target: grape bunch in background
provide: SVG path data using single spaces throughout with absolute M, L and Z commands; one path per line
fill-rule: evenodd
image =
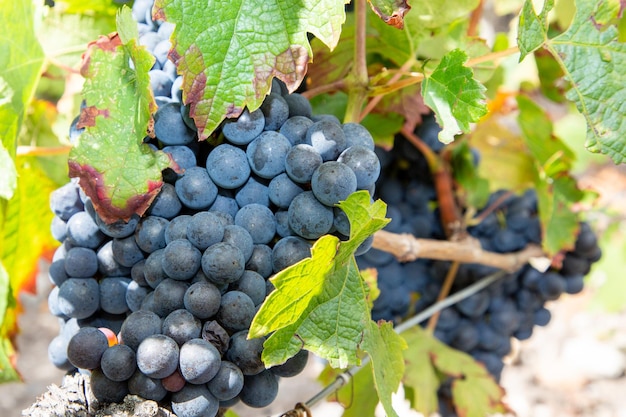
M 266 278 L 309 256 L 313 240 L 332 232 L 344 239 L 349 235 L 349 224 L 344 213 L 333 206 L 358 189 L 373 191 L 380 169 L 371 135 L 359 124 L 342 124 L 333 116 L 313 116 L 307 99 L 297 94 L 288 94 L 283 84 L 275 80 L 260 109 L 225 122 L 215 143 L 197 142 L 195 129 L 186 106 L 181 105 L 180 80 L 167 56 L 172 25 L 150 20 L 151 2 L 135 2 L 133 13 L 139 22 L 140 40 L 157 59 L 150 73 L 151 85 L 158 105 L 154 125 L 155 139 L 147 142 L 170 155 L 181 171 L 165 170 L 163 187 L 144 217 L 104 224 L 74 179 L 51 195 L 51 207 L 55 215 L 52 225 L 53 236 L 63 243 L 55 254 L 49 276 L 55 286 L 48 299 L 51 312 L 61 320 L 61 332 L 49 345 L 49 357 L 58 368 L 90 370 L 91 389 L 100 401 L 119 402 L 129 393 L 170 405 L 178 417 L 209 416 L 240 401 L 251 407 L 268 406 L 277 395 L 279 378 L 297 375 L 307 363 L 308 352 L 302 351 L 282 365 L 267 370 L 261 360 L 264 338 L 247 340 L 247 332 L 255 313 L 273 287 Z M 75 141 L 81 134 L 74 124 L 70 136 Z M 370 247 L 366 242 L 360 249 L 364 252 Z
M 562 293 L 575 294 L 583 290 L 583 278 L 601 255 L 596 236 L 587 223 L 581 223 L 574 250 L 565 253 L 560 267 L 541 272 L 527 264 L 517 272 L 511 273 L 475 294 L 441 312 L 434 333 L 437 338 L 453 348 L 466 352 L 483 364 L 498 381 L 503 368 L 503 358 L 510 352 L 512 336 L 523 341 L 531 336 L 534 326 L 544 326 L 550 321 L 550 312 L 545 306 L 547 301 L 556 300 Z M 388 204 L 387 216 L 393 220 L 384 229 L 394 233 L 409 233 L 419 238 L 446 239 L 439 217 L 435 187 L 425 157 L 410 143 L 398 135 L 391 150 L 376 149 L 383 167 L 380 177 L 376 184 L 376 198 L 380 198 Z M 374 248 L 356 259 L 360 268 L 377 268 L 380 296 L 374 302 L 372 314 L 374 320 L 383 319 L 397 322 L 435 303 L 451 265 L 450 262 L 419 259 L 409 263 L 400 263 L 390 254 Z M 529 244 L 541 244 L 541 230 L 537 210 L 537 196 L 532 189 L 521 195 L 500 191 L 491 195 L 484 209 L 475 215 L 482 221 L 467 230 L 470 235 L 479 241 L 484 250 L 502 253 L 518 252 Z M 495 268 L 477 264 L 460 264 L 450 293 L 458 291 L 495 272 Z M 439 128 L 432 116 L 427 116 L 415 133 L 435 152 L 441 152 L 444 147 L 437 139 Z M 444 385 L 440 392 L 442 415 L 456 415 L 449 408 L 450 390 Z M 472 150 L 475 164 L 479 164 L 479 154 Z

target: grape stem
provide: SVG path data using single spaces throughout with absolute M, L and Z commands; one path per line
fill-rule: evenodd
M 532 244 L 517 252 L 503 254 L 483 250 L 477 240 L 468 236 L 458 241 L 451 241 L 415 238 L 412 234 L 396 234 L 381 230 L 374 234 L 373 247 L 392 254 L 401 262 L 409 262 L 420 258 L 450 261 L 457 261 L 463 263 L 476 263 L 493 267 L 511 272 L 517 270 L 532 258 L 545 257 L 541 247 Z
M 432 305 L 413 317 L 401 323 L 393 328 L 398 335 L 431 317 L 435 314 L 448 307 L 455 304 L 468 297 L 480 291 L 496 281 L 507 275 L 507 271 L 499 271 L 485 277 L 471 285 Z M 360 365 L 354 366 L 346 371 L 337 376 L 335 380 L 306 402 L 304 404 L 308 409 L 335 392 L 348 383 L 355 374 L 368 364 L 370 360 L 370 356 L 365 356 L 362 360 Z M 295 409 L 281 415 L 281 417 L 288 417 L 294 415 Z
M 484 0 L 480 0 L 478 6 L 471 12 L 470 19 L 467 31 L 467 37 L 474 37 L 478 35 L 478 27 L 483 14 L 484 4 Z
M 460 265 L 460 261 L 455 261 L 451 264 L 447 273 L 442 287 L 436 301 L 438 302 L 443 300 L 449 295 Z M 430 317 L 427 327 L 428 332 L 432 334 L 434 333 L 439 317 L 439 310 Z
M 356 18 L 355 31 L 354 64 L 348 82 L 348 100 L 344 122 L 358 122 L 361 110 L 368 94 L 369 78 L 367 67 L 366 46 L 366 36 L 367 4 L 366 0 L 355 0 L 355 14 Z

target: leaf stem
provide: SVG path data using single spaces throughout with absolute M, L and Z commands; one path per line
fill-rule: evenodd
M 515 46 L 504 50 L 492 52 L 484 55 L 469 59 L 464 65 L 468 67 L 473 67 L 483 63 L 495 60 L 513 55 L 519 52 L 519 46 Z
M 431 317 L 435 314 L 448 307 L 455 304 L 468 297 L 480 291 L 506 275 L 506 271 L 499 271 L 485 277 L 471 285 L 457 292 L 441 301 L 437 302 L 411 318 L 394 327 L 394 331 L 399 334 L 409 329 Z M 362 360 L 360 365 L 351 367 L 346 371 L 338 375 L 336 379 L 307 401 L 304 405 L 309 408 L 313 406 L 341 388 L 348 383 L 355 374 L 368 364 L 370 360 L 370 356 L 365 356 Z M 288 417 L 302 414 L 294 414 L 299 412 L 295 409 L 281 415 L 281 417 Z
M 460 265 L 460 261 L 454 261 L 450 266 L 439 294 L 436 301 L 439 302 L 444 300 L 449 294 L 457 274 Z M 441 311 L 437 311 L 431 316 L 427 325 L 427 332 L 434 333 L 439 317 Z
M 32 146 L 18 146 L 16 152 L 18 156 L 43 156 L 64 155 L 69 153 L 72 148 L 71 146 L 46 147 Z
M 367 11 L 367 4 L 366 0 L 355 0 L 355 36 L 354 63 L 349 80 L 348 87 L 349 94 L 346 112 L 344 122 L 356 122 L 360 121 L 359 116 L 364 103 L 368 94 L 369 78 L 367 69 L 366 50 L 366 33 Z
M 506 254 L 490 252 L 482 249 L 478 241 L 468 236 L 459 241 L 452 241 L 416 238 L 410 234 L 396 234 L 382 230 L 374 234 L 373 247 L 393 254 L 401 262 L 410 262 L 419 258 L 461 262 L 462 263 L 477 263 L 511 272 L 518 269 L 532 258 L 546 256 L 539 245 L 530 245 L 520 251 Z

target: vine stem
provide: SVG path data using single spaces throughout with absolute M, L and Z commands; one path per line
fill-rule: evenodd
M 329 84 L 321 85 L 307 90 L 301 93 L 305 98 L 310 99 L 314 97 L 328 92 L 332 92 L 346 88 L 346 83 L 344 79 L 340 79 Z
M 351 75 L 347 85 L 349 94 L 344 122 L 358 122 L 361 110 L 368 94 L 369 81 L 369 77 L 367 69 L 366 48 L 366 36 L 367 4 L 366 0 L 355 0 L 355 15 L 356 19 L 355 28 L 355 35 L 354 64 L 352 68 Z
M 492 252 L 483 250 L 479 242 L 469 236 L 460 241 L 451 241 L 415 238 L 412 234 L 396 234 L 382 230 L 374 233 L 373 247 L 392 254 L 401 262 L 409 262 L 421 258 L 449 261 L 457 261 L 463 263 L 477 263 L 513 272 L 526 263 L 532 258 L 545 257 L 542 249 L 537 245 L 529 245 L 520 251 L 506 254 Z
M 503 58 L 519 53 L 519 46 L 515 46 L 504 50 L 492 52 L 484 55 L 469 59 L 464 65 L 468 67 L 473 67 L 480 64 L 498 59 Z
M 473 37 L 478 35 L 478 28 L 480 21 L 482 17 L 484 6 L 484 0 L 480 0 L 478 6 L 471 12 L 469 24 L 467 31 L 467 36 Z
M 395 332 L 399 334 L 413 327 L 431 317 L 435 314 L 448 307 L 455 304 L 468 297 L 480 291 L 496 281 L 507 275 L 506 271 L 499 271 L 485 277 L 471 285 L 436 303 L 427 308 L 418 314 L 394 327 Z M 354 366 L 341 374 L 331 383 L 326 386 L 319 392 L 308 400 L 304 405 L 309 408 L 313 406 L 338 390 L 349 382 L 355 374 L 368 364 L 370 360 L 370 356 L 365 356 L 362 360 L 360 365 Z M 289 412 L 281 416 L 287 416 Z

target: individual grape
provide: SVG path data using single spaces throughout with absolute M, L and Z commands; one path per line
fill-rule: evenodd
M 311 245 L 303 239 L 293 236 L 289 236 L 279 240 L 275 245 L 272 252 L 272 259 L 273 271 L 277 273 L 298 262 L 303 259 L 307 258 L 311 256 Z
M 149 336 L 161 333 L 162 321 L 160 317 L 153 312 L 144 310 L 139 310 L 130 314 L 123 323 L 120 332 L 120 336 L 122 343 L 130 347 L 136 351 L 142 341 Z
M 186 282 L 170 279 L 168 278 L 159 283 L 154 292 L 155 313 L 161 317 L 167 316 L 174 311 L 184 307 L 184 301 L 183 303 L 184 296 L 189 286 Z
M 478 331 L 474 325 L 468 320 L 462 319 L 457 328 L 453 332 L 451 341 L 450 346 L 460 350 L 466 351 L 470 351 L 478 345 L 479 341 L 479 335 Z
M 583 290 L 584 284 L 584 275 L 580 274 L 575 275 L 565 276 L 565 292 L 569 294 L 577 294 Z
M 265 125 L 264 127 L 265 131 L 277 131 L 289 117 L 289 107 L 284 98 L 280 95 L 274 94 L 270 94 L 265 99 L 261 105 L 260 109 L 265 117 Z
M 308 144 L 297 144 L 287 153 L 285 160 L 285 170 L 287 174 L 294 182 L 304 184 L 308 183 L 311 181 L 313 174 L 316 170 L 323 162 L 322 156 L 320 154 L 314 147 Z
M 103 279 L 99 283 L 99 290 L 100 308 L 107 313 L 116 314 L 122 314 L 128 311 L 129 308 L 126 302 L 126 292 L 131 280 L 125 277 L 108 277 Z
M 242 150 L 229 144 L 221 144 L 211 151 L 206 161 L 206 168 L 209 175 L 215 184 L 226 189 L 234 189 L 243 185 L 248 179 L 251 172 L 246 153 Z
M 79 197 L 78 186 L 75 182 L 70 182 L 53 191 L 50 196 L 50 207 L 53 213 L 63 221 L 67 221 L 75 214 L 83 210 L 84 204 Z
M 296 196 L 304 191 L 301 187 L 291 180 L 285 173 L 281 173 L 273 178 L 270 182 L 268 188 L 268 195 L 271 202 L 280 208 L 287 209 L 295 196 Z
M 141 250 L 147 253 L 151 253 L 158 249 L 162 249 L 166 246 L 165 239 L 165 231 L 170 221 L 161 217 L 153 216 L 149 216 L 141 219 L 135 231 L 135 239 L 137 244 Z
M 243 273 L 245 266 L 245 259 L 243 254 L 239 248 L 229 243 L 221 242 L 208 247 L 202 256 L 202 270 L 210 281 L 218 285 L 223 285 L 237 281 Z
M 266 131 L 253 140 L 248 146 L 246 152 L 247 157 L 251 170 L 257 175 L 263 178 L 270 179 L 285 171 L 285 159 L 287 154 L 291 148 L 291 144 L 287 138 L 278 132 L 270 131 Z
M 333 208 L 334 217 L 333 222 L 333 226 L 337 232 L 345 236 L 350 237 L 350 223 L 348 218 L 346 214 L 342 209 L 338 207 Z
M 119 220 L 113 223 L 107 224 L 96 215 L 96 222 L 103 233 L 108 236 L 114 238 L 122 238 L 130 236 L 134 233 L 139 222 L 140 217 L 135 214 L 126 222 L 122 220 Z
M 240 291 L 248 295 L 256 307 L 264 301 L 266 294 L 266 289 L 265 280 L 261 275 L 254 271 L 246 270 L 237 282 L 231 285 L 231 290 Z
M 203 339 L 210 343 L 217 348 L 221 355 L 225 354 L 229 347 L 230 337 L 228 333 L 218 322 L 213 320 L 214 321 L 208 321 L 204 323 L 201 334 Z
M 369 150 L 374 151 L 375 147 L 373 137 L 365 127 L 360 124 L 356 123 L 346 123 L 341 126 L 345 135 L 346 143 L 346 148 L 349 148 L 353 146 L 363 146 Z
M 75 367 L 85 369 L 95 369 L 99 367 L 102 355 L 108 347 L 108 341 L 106 336 L 101 331 L 94 327 L 83 327 L 70 339 L 67 348 L 67 355 L 68 359 Z
M 489 306 L 489 295 L 485 292 L 478 292 L 460 301 L 456 306 L 459 311 L 466 315 L 467 317 L 474 318 L 482 316 L 487 310 Z
M 54 338 L 53 338 L 48 347 L 48 358 L 53 365 L 59 369 L 69 371 L 75 369 L 75 366 L 68 360 L 67 354 L 68 340 L 61 335 L 58 335 Z
M 128 381 L 128 388 L 130 393 L 132 394 L 148 400 L 159 401 L 163 400 L 167 396 L 167 391 L 164 387 L 160 379 L 152 378 L 144 374 L 140 370 L 136 370 Z
M 145 286 L 142 286 L 137 283 L 137 281 L 131 281 L 128 285 L 126 290 L 125 299 L 128 309 L 132 312 L 139 310 L 143 301 L 151 289 Z
M 546 326 L 549 322 L 551 318 L 551 314 L 549 310 L 544 307 L 541 307 L 534 312 L 533 317 L 534 324 L 538 325 L 539 326 Z
M 59 287 L 58 294 L 58 310 L 64 315 L 68 317 L 80 319 L 89 317 L 97 311 L 100 305 L 99 294 L 99 286 L 97 280 L 90 278 L 69 278 Z
M 221 296 L 220 308 L 216 316 L 219 323 L 226 329 L 235 331 L 248 329 L 256 312 L 254 303 L 248 295 L 240 291 L 230 291 Z
M 179 348 L 177 343 L 171 338 L 163 334 L 156 334 L 146 337 L 139 345 L 136 353 L 137 361 L 137 365 L 140 371 L 147 376 L 153 378 L 163 378 L 171 374 L 176 370 L 179 359 Z
M 163 320 L 162 331 L 163 334 L 168 336 L 180 345 L 181 345 L 190 340 L 200 337 L 202 326 L 201 322 L 188 311 L 182 308 L 172 312 Z
M 240 392 L 243 387 L 244 381 L 244 376 L 240 369 L 233 363 L 226 361 L 222 361 L 218 372 L 212 380 L 208 382 L 207 387 L 209 390 L 218 400 L 223 401 L 229 400 L 236 397 Z
M 493 236 L 492 240 L 493 246 L 495 251 L 499 252 L 504 253 L 514 252 L 522 249 L 525 245 L 525 240 L 522 235 L 519 234 L 510 229 L 501 229 Z
M 154 291 L 149 291 L 144 298 L 141 303 L 139 310 L 145 310 L 151 312 L 156 312 L 157 308 L 154 302 Z
M 225 243 L 229 243 L 236 247 L 240 249 L 246 261 L 249 259 L 252 254 L 254 244 L 252 238 L 247 230 L 240 226 L 234 225 L 229 225 L 224 228 L 224 236 L 222 241 Z
M 169 39 L 165 38 L 155 46 L 152 52 L 155 57 L 157 62 L 163 67 L 167 60 L 168 53 L 171 48 L 171 43 Z M 165 92 L 165 94 L 158 94 L 160 95 L 169 96 L 171 93 L 171 86 L 169 91 Z
M 181 346 L 180 350 L 179 361 L 180 371 L 185 380 L 194 384 L 204 384 L 210 381 L 218 372 L 220 368 L 221 356 L 217 349 L 210 343 L 200 338 L 196 338 L 187 341 Z
M 281 377 L 292 377 L 297 375 L 301 373 L 304 369 L 308 360 L 308 351 L 302 350 L 295 355 L 284 363 L 280 365 L 271 368 L 271 372 L 275 375 Z
M 279 210 L 274 213 L 275 220 L 276 224 L 276 234 L 282 238 L 289 236 L 293 236 L 294 234 L 289 225 L 288 211 L 284 210 Z
M 444 145 L 443 143 L 439 141 L 439 134 L 442 129 L 437 123 L 435 119 L 434 115 L 430 115 L 422 118 L 422 123 L 416 131 L 417 136 L 428 146 L 435 152 L 439 152 L 443 149 Z
M 158 249 L 150 254 L 146 259 L 144 266 L 144 277 L 146 282 L 151 288 L 155 288 L 164 280 L 168 278 L 163 269 L 162 264 L 162 260 L 164 249 Z
M 306 133 L 308 129 L 314 122 L 307 117 L 297 115 L 287 119 L 280 128 L 279 132 L 288 139 L 293 146 L 306 143 Z
M 259 204 L 250 204 L 241 208 L 235 217 L 235 224 L 247 230 L 251 236 L 255 244 L 267 244 L 274 238 L 276 227 L 273 213 L 269 208 Z
M 218 188 L 211 179 L 206 169 L 199 167 L 193 167 L 186 170 L 184 174 L 176 181 L 175 186 L 176 194 L 184 206 L 196 210 L 208 209 L 215 200 L 218 192 Z
M 244 375 L 255 375 L 265 370 L 264 362 L 260 359 L 263 348 L 264 338 L 247 339 L 248 334 L 248 330 L 242 330 L 232 335 L 230 339 L 230 347 L 226 353 L 226 359 L 234 364 L 241 370 Z
M 309 118 L 312 117 L 312 108 L 307 98 L 297 93 L 290 94 L 284 95 L 283 96 L 289 107 L 289 117 L 301 116 Z
M 311 181 L 311 189 L 318 201 L 328 206 L 333 206 L 344 200 L 357 189 L 357 179 L 353 171 L 347 165 L 337 161 L 328 161 L 319 166 L 313 174 Z
M 307 191 L 300 194 L 293 199 L 288 209 L 289 219 L 289 225 L 294 232 L 305 239 L 317 239 L 330 231 L 333 221 L 333 213 L 332 208 L 325 206 L 317 200 L 311 191 Z
M 148 284 L 146 280 L 145 279 L 145 272 L 144 274 L 146 260 L 144 259 L 135 264 L 131 269 L 131 278 L 139 284 L 139 285 L 144 286 L 148 286 Z
M 195 132 L 197 131 L 197 127 L 196 127 L 194 119 L 190 116 L 190 106 L 191 105 L 187 104 L 185 105 L 181 105 L 180 107 L 180 111 L 183 121 L 189 129 L 190 129 Z M 176 72 L 175 66 L 173 66 L 172 72 Z
M 127 267 L 133 267 L 138 262 L 144 259 L 143 251 L 138 246 L 134 236 L 129 236 L 129 237 L 118 239 L 113 239 L 111 248 L 114 259 L 121 265 Z
M 242 187 L 238 189 L 236 194 L 235 199 L 239 207 L 242 207 L 249 204 L 257 203 L 269 207 L 270 202 L 268 192 L 268 186 L 262 182 L 263 180 L 255 178 L 255 176 L 251 176 L 248 180 Z
M 97 253 L 98 265 L 98 270 L 103 277 L 114 276 L 126 276 L 130 274 L 130 268 L 123 266 L 116 261 L 113 255 L 112 246 L 112 241 L 108 241 L 99 249 Z
M 69 277 L 84 278 L 93 277 L 98 271 L 98 259 L 96 254 L 92 249 L 81 247 L 72 247 L 67 253 L 64 259 L 63 264 L 66 272 Z
M 192 217 L 191 215 L 180 215 L 170 220 L 170 221 L 165 231 L 164 238 L 165 236 L 166 245 L 174 240 L 179 239 L 187 239 L 187 231 L 188 225 Z
M 67 222 L 67 238 L 70 243 L 77 246 L 94 249 L 100 246 L 105 239 L 105 235 L 100 230 L 98 226 L 89 214 L 83 211 L 74 214 Z
M 344 133 L 340 125 L 328 120 L 323 120 L 315 123 L 307 130 L 306 143 L 312 145 L 322 157 L 323 161 L 331 161 L 336 160 L 340 153 L 346 149 L 347 145 Z
M 213 417 L 217 415 L 219 408 L 219 401 L 209 391 L 205 385 L 186 384 L 184 388 L 172 395 L 172 411 L 179 417 Z
M 89 386 L 94 397 L 99 401 L 105 403 L 117 403 L 122 402 L 125 397 L 129 392 L 127 384 L 125 381 L 114 381 L 110 379 L 99 369 L 92 369 L 90 376 Z
M 211 212 L 199 212 L 194 214 L 187 227 L 187 239 L 197 248 L 202 251 L 215 244 L 222 241 L 224 234 L 224 226 L 218 216 Z
M 269 246 L 261 244 L 255 244 L 253 248 L 252 254 L 246 264 L 245 269 L 257 272 L 266 279 L 271 275 L 273 271 L 272 260 L 272 250 Z
M 590 270 L 591 265 L 589 261 L 576 255 L 573 253 L 567 253 L 563 260 L 562 264 L 561 273 L 566 276 L 571 275 L 575 275 L 579 274 L 586 275 Z
M 167 391 L 172 392 L 177 392 L 181 390 L 186 384 L 186 382 L 178 368 L 174 373 L 160 380 L 163 386 Z
M 214 316 L 219 309 L 221 297 L 221 293 L 217 287 L 211 283 L 206 281 L 204 282 L 196 282 L 189 287 L 185 293 L 184 298 L 184 307 L 197 318 L 204 320 Z
M 136 356 L 134 351 L 129 346 L 117 344 L 107 348 L 102 355 L 100 363 L 101 369 L 105 376 L 111 380 L 120 382 L 128 380 L 136 372 Z
M 51 225 L 51 233 L 54 239 L 60 242 L 62 242 L 66 239 L 67 235 L 67 223 L 63 220 L 58 217 L 59 216 L 54 216 Z
M 224 195 L 218 194 L 214 203 L 209 207 L 209 211 L 217 213 L 221 213 L 222 215 L 226 215 L 230 216 L 233 220 L 239 210 L 239 206 L 237 202 L 234 198 Z
M 539 293 L 547 300 L 555 300 L 564 292 L 566 288 L 566 284 L 564 279 L 559 275 L 555 272 L 547 272 L 539 282 L 538 287 Z
M 147 212 L 148 215 L 162 217 L 168 219 L 168 220 L 176 217 L 182 208 L 182 204 L 177 195 L 175 187 L 165 182 L 162 186 L 161 190 L 149 208 Z M 187 149 L 189 148 L 183 147 L 181 147 Z
M 226 120 L 222 129 L 224 136 L 232 143 L 238 145 L 247 145 L 260 134 L 263 132 L 265 125 L 265 116 L 261 110 L 256 110 L 251 112 L 246 108 L 236 120 Z
M 270 370 L 266 370 L 258 374 L 244 377 L 244 387 L 240 393 L 239 397 L 243 403 L 251 407 L 259 408 L 264 407 L 272 403 L 278 395 L 278 379 Z
M 195 139 L 195 133 L 185 123 L 180 112 L 180 103 L 169 103 L 159 107 L 154 116 L 155 121 L 154 126 L 154 132 L 159 141 L 167 145 L 186 145 L 192 143 Z M 157 74 L 159 83 L 163 81 L 169 80 L 169 83 L 162 83 L 163 94 L 155 94 L 158 95 L 168 95 L 172 87 L 172 80 L 161 71 Z
M 380 161 L 373 151 L 361 145 L 356 145 L 348 148 L 341 153 L 337 161 L 343 163 L 346 165 L 353 171 L 356 177 L 358 189 L 365 189 L 374 185 L 380 174 Z
M 164 271 L 170 278 L 178 280 L 186 280 L 192 278 L 200 268 L 202 255 L 200 251 L 195 247 L 186 239 L 178 239 L 171 242 L 165 247 L 162 258 L 162 266 Z

